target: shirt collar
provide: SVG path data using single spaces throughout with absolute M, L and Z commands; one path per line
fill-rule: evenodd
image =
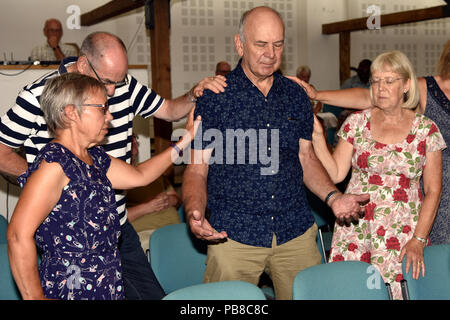
M 232 71 L 236 77 L 237 81 L 241 84 L 245 86 L 252 87 L 256 87 L 250 80 L 247 76 L 243 70 L 241 63 L 242 63 L 242 59 L 243 58 L 239 59 L 238 63 L 235 69 Z M 275 72 L 273 75 L 273 83 L 271 89 L 268 91 L 277 90 L 279 86 L 278 85 L 280 82 L 280 80 L 283 76 L 278 73 Z

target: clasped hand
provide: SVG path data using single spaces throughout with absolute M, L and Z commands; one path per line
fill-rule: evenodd
M 353 195 L 355 194 L 341 194 L 336 197 L 331 204 L 331 208 L 336 217 L 338 224 L 344 224 L 347 226 L 349 226 L 351 222 L 356 223 L 360 220 L 359 219 L 363 217 L 365 213 L 364 205 L 368 203 L 370 199 L 370 194 Z

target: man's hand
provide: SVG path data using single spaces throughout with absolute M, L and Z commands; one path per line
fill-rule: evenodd
M 303 88 L 306 92 L 309 98 L 313 100 L 316 100 L 317 92 L 315 88 L 310 84 L 296 77 L 291 76 L 287 76 L 285 77 L 295 82 Z
M 225 87 L 227 87 L 226 79 L 224 76 L 218 75 L 217 76 L 211 77 L 207 77 L 202 80 L 192 89 L 191 88 L 191 92 L 194 98 L 198 98 L 202 96 L 205 89 L 208 89 L 212 91 L 217 94 L 218 93 L 223 92 L 225 91 Z
M 145 203 L 147 207 L 148 211 L 148 213 L 151 213 L 164 210 L 169 208 L 170 207 L 177 207 L 177 206 L 180 202 L 180 200 L 177 193 L 173 190 L 168 190 L 170 191 L 160 193 Z
M 365 210 L 364 205 L 368 203 L 370 199 L 370 195 L 368 194 L 355 195 L 351 194 L 341 194 L 335 196 L 331 200 L 330 206 L 337 219 L 338 223 L 340 222 L 345 224 L 345 225 L 349 226 L 351 222 L 358 222 L 358 220 L 364 216 Z
M 198 210 L 194 210 L 191 214 L 187 214 L 187 220 L 189 225 L 192 232 L 197 238 L 213 242 L 217 242 L 226 238 L 227 238 L 227 234 L 225 231 L 219 232 L 215 231 L 209 223 L 205 218 L 204 214 L 200 213 Z
M 47 43 L 48 43 L 50 47 L 54 49 L 55 48 L 59 45 L 59 38 L 56 36 L 49 36 L 47 39 Z

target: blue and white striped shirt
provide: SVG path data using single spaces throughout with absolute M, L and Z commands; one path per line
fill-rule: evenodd
M 38 152 L 52 139 L 48 132 L 39 100 L 45 84 L 48 79 L 67 73 L 67 67 L 77 61 L 77 57 L 70 57 L 63 60 L 58 69 L 43 76 L 24 88 L 19 94 L 16 100 L 16 104 L 0 118 L 0 142 L 12 148 L 17 148 L 24 145 L 28 164 L 32 164 Z M 116 88 L 114 96 L 108 98 L 109 109 L 114 119 L 110 123 L 110 128 L 103 146 L 106 152 L 110 155 L 130 163 L 131 157 L 131 143 L 133 120 L 137 115 L 147 118 L 154 114 L 163 105 L 164 99 L 146 86 L 141 84 L 131 75 L 127 74 L 128 84 Z M 121 225 L 126 221 L 126 201 L 124 192 L 116 190 L 116 199 Z

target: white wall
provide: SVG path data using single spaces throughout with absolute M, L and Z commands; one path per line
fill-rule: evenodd
M 306 30 L 307 62 L 312 71 L 312 76 L 310 82 L 318 88 L 337 88 L 339 85 L 339 42 L 338 35 L 322 35 L 322 24 L 346 20 L 347 0 L 336 0 L 332 1 L 326 0 L 306 0 L 307 23 Z

